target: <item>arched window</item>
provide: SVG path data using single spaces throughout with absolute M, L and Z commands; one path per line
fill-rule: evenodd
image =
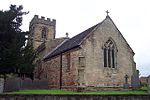
M 110 38 L 104 45 L 104 50 L 103 48 L 104 54 L 103 52 L 104 56 L 104 67 L 114 68 L 117 66 L 115 65 L 116 59 L 116 48 L 114 43 Z
M 47 39 L 48 28 L 44 27 L 42 30 L 42 34 L 40 35 L 42 35 L 42 39 Z

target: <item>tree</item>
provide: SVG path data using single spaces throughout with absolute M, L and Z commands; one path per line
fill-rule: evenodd
M 28 44 L 27 46 L 26 44 L 26 47 L 22 49 L 22 59 L 20 59 L 20 65 L 19 72 L 21 76 L 24 76 L 25 75 L 33 78 L 33 71 L 35 66 L 33 62 L 35 60 L 36 56 L 36 54 L 34 50 L 33 51 L 33 46 Z
M 0 73 L 3 74 L 12 73 L 17 74 L 19 70 L 20 71 L 23 71 L 23 68 L 25 73 L 26 70 L 27 72 L 27 68 L 24 68 L 24 67 L 28 66 L 28 71 L 31 69 L 29 68 L 34 66 L 33 65 L 32 63 L 34 59 L 33 60 L 34 55 L 32 47 L 28 45 L 26 45 L 27 38 L 25 37 L 27 36 L 29 32 L 22 32 L 22 29 L 21 31 L 20 27 L 22 24 L 22 16 L 28 14 L 28 12 L 24 12 L 22 11 L 23 7 L 21 6 L 11 5 L 9 10 L 3 11 L 2 9 L 0 12 Z M 28 58 L 31 57 L 33 58 Z M 29 59 L 26 59 L 27 58 Z

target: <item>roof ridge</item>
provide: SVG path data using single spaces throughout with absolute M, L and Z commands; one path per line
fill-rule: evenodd
M 107 17 L 103 20 L 103 21 L 95 25 L 93 25 L 93 26 L 78 34 L 71 38 L 67 41 L 62 44 L 49 53 L 48 54 L 44 59 L 45 60 L 49 58 L 53 57 L 59 54 L 60 53 L 62 53 L 68 50 L 70 50 L 74 48 L 79 47 L 84 39 L 99 25 L 100 25 L 105 21 Z
M 107 15 L 106 18 L 109 18 L 118 31 L 121 35 L 122 37 L 125 41 L 133 53 L 134 54 L 135 54 L 133 50 L 127 41 L 124 37 L 123 35 L 118 28 L 114 22 L 110 17 L 111 16 Z
M 53 49 L 46 55 L 43 57 L 43 61 L 44 60 L 53 52 L 57 49 L 62 45 L 64 45 L 62 44 L 69 40 L 70 39 L 66 39 L 57 46 Z
M 92 27 L 94 27 L 93 29 L 93 31 L 96 30 L 96 29 L 98 26 L 101 25 L 106 19 L 107 18 L 107 15 L 106 18 L 102 22 L 100 22 L 99 23 L 91 27 L 92 28 Z M 90 35 L 91 32 L 85 38 L 82 39 L 85 40 Z M 82 44 L 82 41 L 79 43 Z M 94 26 L 95 26 L 95 27 Z

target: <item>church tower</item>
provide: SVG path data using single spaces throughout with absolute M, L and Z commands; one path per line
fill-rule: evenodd
M 30 42 L 33 46 L 34 49 L 36 49 L 44 42 L 51 41 L 49 40 L 55 39 L 56 30 L 55 32 L 55 30 L 56 20 L 54 19 L 51 20 L 50 18 L 45 19 L 45 17 L 43 17 L 39 18 L 38 15 L 35 15 L 33 19 L 32 19 L 30 23 L 29 28 L 30 36 L 29 34 Z

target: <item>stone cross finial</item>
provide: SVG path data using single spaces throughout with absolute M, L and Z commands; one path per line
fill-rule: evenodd
M 108 17 L 108 15 L 109 11 L 107 10 L 106 12 Z
M 66 33 L 66 37 L 68 38 L 68 34 L 69 35 L 67 31 Z

